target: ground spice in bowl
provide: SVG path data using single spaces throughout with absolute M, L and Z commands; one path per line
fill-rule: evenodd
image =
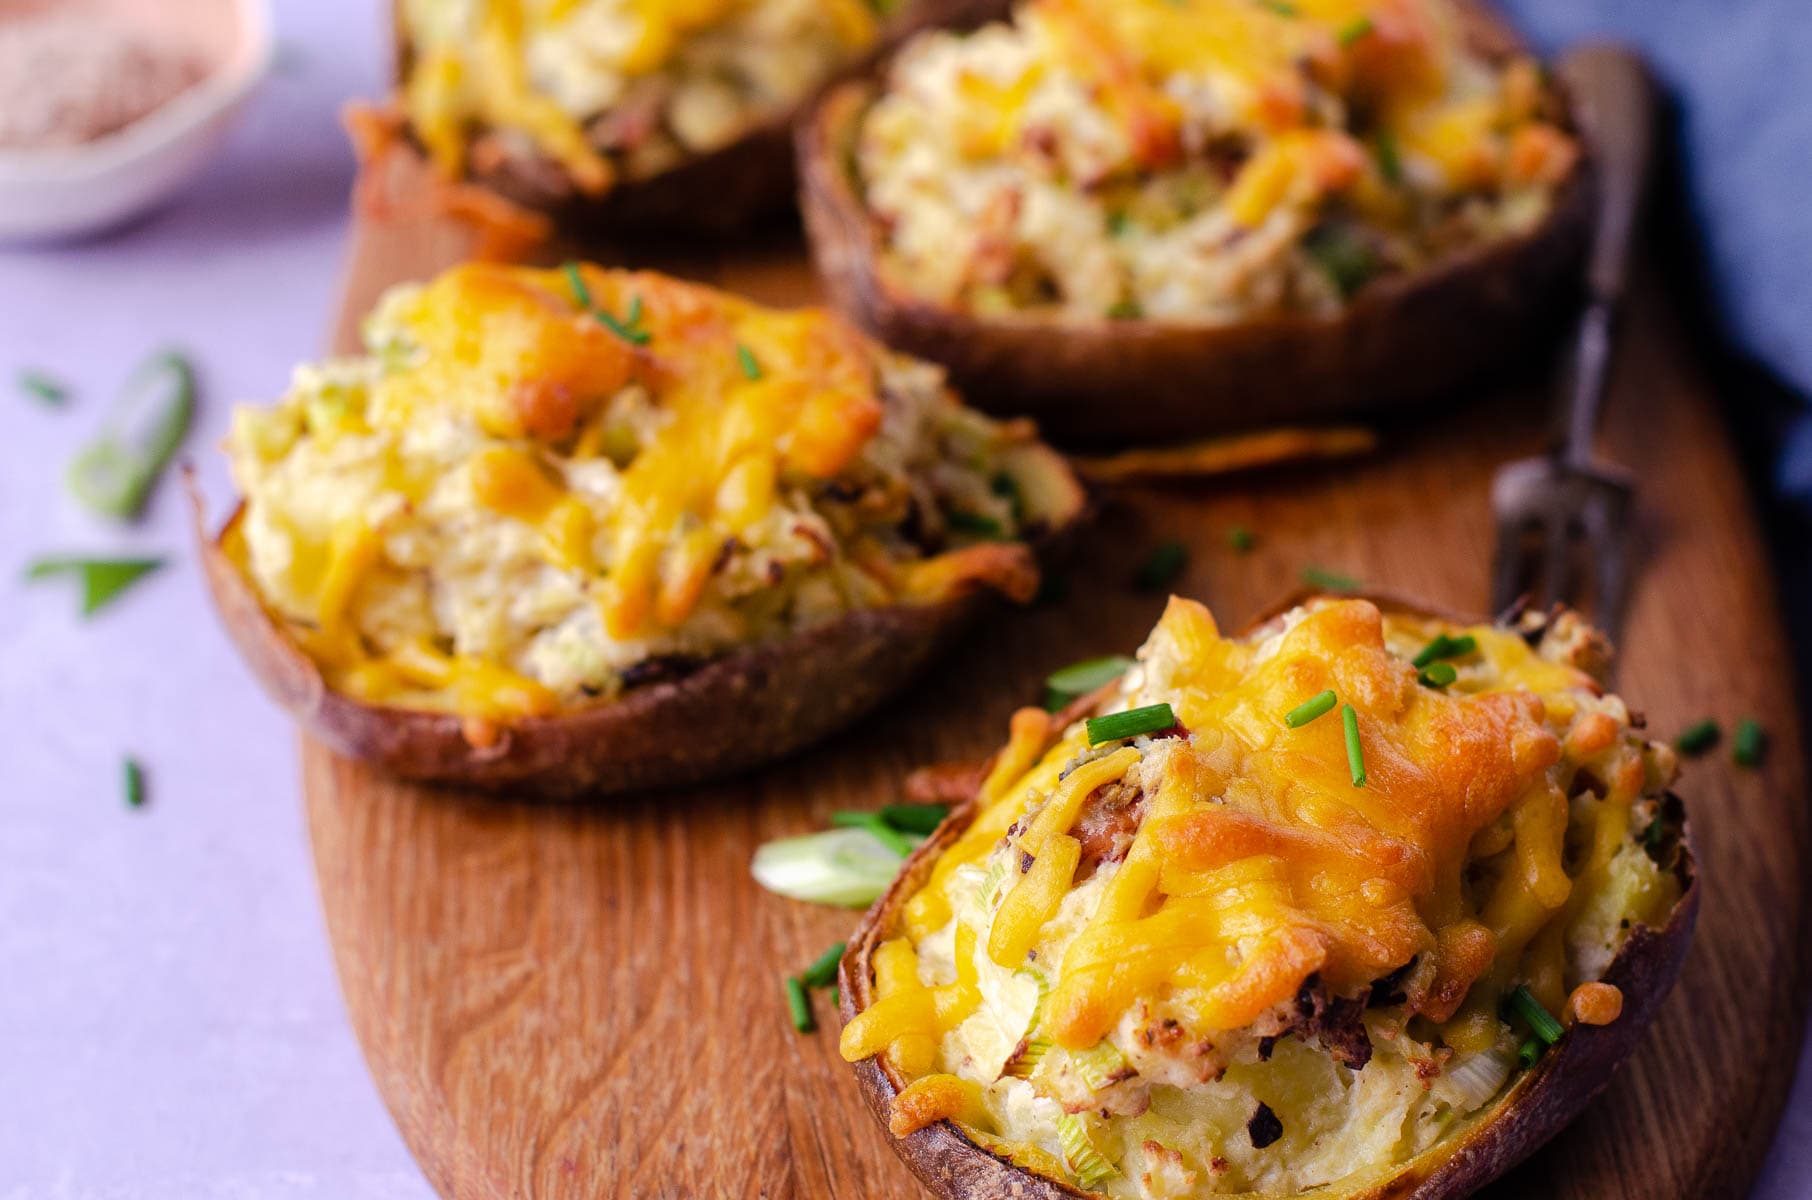
M 208 74 L 208 60 L 199 48 L 173 35 L 130 25 L 104 9 L 73 10 L 0 18 L 0 150 L 26 150 L 78 146 L 117 131 L 158 109 Z

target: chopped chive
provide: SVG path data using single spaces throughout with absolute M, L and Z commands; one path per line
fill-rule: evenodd
M 1374 31 L 1374 24 L 1370 17 L 1362 16 L 1349 23 L 1339 31 L 1338 40 L 1343 47 L 1350 47 L 1369 35 Z
M 31 564 L 26 573 L 26 580 L 33 581 L 69 574 L 77 575 L 81 585 L 81 616 L 90 616 L 108 605 L 140 579 L 163 566 L 165 561 L 160 558 L 110 560 L 74 558 L 45 558 Z
M 763 375 L 763 371 L 752 350 L 745 344 L 738 342 L 736 349 L 738 362 L 743 375 L 750 381 L 759 381 Z
M 562 268 L 577 305 L 588 312 L 593 309 L 593 301 L 591 293 L 582 275 L 579 263 L 570 261 L 563 264 Z
M 1136 300 L 1123 299 L 1116 302 L 1107 309 L 1106 314 L 1110 319 L 1119 320 L 1139 319 L 1143 314 L 1142 308 Z
M 1095 690 L 1121 677 L 1134 663 L 1133 659 L 1118 654 L 1073 663 L 1050 674 L 1044 682 L 1052 692 L 1064 693 L 1073 698 Z
M 1335 705 L 1337 701 L 1336 693 L 1330 688 L 1318 694 L 1288 712 L 1285 717 L 1285 724 L 1291 728 L 1298 728 L 1315 720 L 1329 712 Z
M 1744 718 L 1737 724 L 1733 738 L 1733 759 L 1739 766 L 1752 767 L 1759 765 L 1765 752 L 1766 734 L 1759 722 L 1752 718 Z
M 78 501 L 98 515 L 124 520 L 135 517 L 189 430 L 195 406 L 195 375 L 186 357 L 166 349 L 149 356 L 128 377 L 98 434 L 79 451 L 67 470 L 67 486 Z
M 802 973 L 801 980 L 806 986 L 820 988 L 831 986 L 835 981 L 839 962 L 846 948 L 846 943 L 840 941 L 831 946 Z
M 1540 1039 L 1532 1037 L 1524 1041 L 1519 1048 L 1518 1053 L 1519 1064 L 1525 1070 L 1533 1067 L 1543 1055 L 1545 1048 Z
M 1292 5 L 1281 0 L 1258 0 L 1259 6 L 1281 16 L 1294 18 L 1299 15 L 1298 10 Z
M 1025 515 L 1025 501 L 1018 479 L 1005 471 L 999 471 L 990 480 L 990 491 L 995 495 L 1009 501 L 1013 517 L 1016 522 L 1023 522 Z
M 792 1026 L 798 1033 L 810 1033 L 816 1029 L 806 990 L 798 977 L 789 976 L 785 978 L 786 995 Z
M 28 369 L 20 372 L 17 382 L 20 388 L 42 404 L 52 407 L 61 407 L 67 402 L 69 394 L 66 386 L 45 374 Z
M 1375 151 L 1381 176 L 1388 184 L 1397 185 L 1404 181 L 1400 155 L 1394 135 L 1388 130 L 1380 130 L 1376 136 Z
M 1720 737 L 1719 727 L 1715 720 L 1708 718 L 1697 722 L 1681 732 L 1675 739 L 1675 747 L 1680 753 L 1690 756 L 1695 756 L 1705 753 L 1717 743 Z
M 830 820 L 831 826 L 839 828 L 858 828 L 866 830 L 902 857 L 911 853 L 913 846 L 897 829 L 887 823 L 877 813 L 845 810 L 833 813 Z
M 1088 719 L 1086 723 L 1087 738 L 1091 746 L 1111 741 L 1128 739 L 1169 729 L 1176 725 L 1176 719 L 1169 703 L 1159 703 Z
M 1648 824 L 1643 831 L 1641 839 L 1646 850 L 1653 854 L 1660 850 L 1665 833 L 1664 823 L 1662 818 L 1658 813 Z
M 1430 664 L 1418 673 L 1418 681 L 1424 686 L 1436 689 L 1445 688 L 1457 680 L 1457 670 L 1450 662 L 1438 661 Z
M 1519 985 L 1507 996 L 1507 1002 L 1511 1010 L 1529 1026 L 1534 1036 L 1547 1046 L 1555 1045 L 1562 1038 L 1563 1030 L 1559 1023 L 1530 991 L 1526 985 Z
M 1002 538 L 1005 532 L 1000 522 L 994 518 L 981 514 L 958 510 L 946 513 L 946 523 L 953 530 L 992 539 Z
M 1356 711 L 1351 704 L 1342 706 L 1342 717 L 1347 755 L 1352 785 L 1356 788 L 1364 788 L 1367 780 L 1359 734 Z
M 1442 633 L 1435 636 L 1412 660 L 1412 665 L 1419 669 L 1427 667 L 1438 660 L 1462 657 L 1477 650 L 1477 640 L 1472 634 L 1455 637 Z
M 127 805 L 132 808 L 142 808 L 146 800 L 144 772 L 141 764 L 135 759 L 129 756 L 124 759 L 123 766 L 124 792 Z
M 632 301 L 628 320 L 619 320 L 606 311 L 599 309 L 592 310 L 594 317 L 622 339 L 636 345 L 645 345 L 652 339 L 648 331 L 635 327 L 641 315 L 641 305 L 640 298 L 636 297 Z
M 1122 236 L 1128 232 L 1131 222 L 1129 216 L 1124 210 L 1112 212 L 1107 218 L 1107 229 L 1110 235 L 1116 237 Z
M 1357 591 L 1361 585 L 1355 578 L 1314 566 L 1305 566 L 1300 573 L 1302 581 L 1311 586 L 1330 591 Z
M 922 803 L 899 803 L 883 806 L 879 811 L 880 819 L 896 831 L 907 834 L 929 835 L 940 825 L 949 812 L 948 807 L 940 804 Z
M 1304 235 L 1301 244 L 1305 253 L 1328 277 L 1343 298 L 1350 298 L 1380 273 L 1381 263 L 1375 245 L 1365 234 L 1345 224 L 1331 221 L 1317 225 Z
M 1152 550 L 1135 574 L 1134 583 L 1140 590 L 1155 591 L 1167 588 L 1182 572 L 1187 562 L 1188 553 L 1186 547 L 1179 541 L 1172 540 L 1161 543 Z
M 1256 538 L 1251 530 L 1243 526 L 1236 525 L 1228 531 L 1227 540 L 1230 548 L 1239 553 L 1247 553 L 1256 546 Z

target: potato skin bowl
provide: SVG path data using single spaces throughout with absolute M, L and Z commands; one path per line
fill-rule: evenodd
M 731 143 L 643 179 L 625 180 L 601 194 L 586 194 L 558 163 L 540 160 L 530 170 L 510 159 L 470 173 L 472 181 L 522 206 L 549 213 L 567 227 L 590 230 L 728 236 L 784 213 L 794 200 L 796 179 L 792 127 L 829 85 L 865 74 L 879 59 L 912 34 L 931 26 L 971 27 L 1005 14 L 1010 0 L 910 0 L 883 30 L 878 44 L 790 110 L 755 125 Z M 399 90 L 409 77 L 415 57 L 402 12 L 404 0 L 395 0 L 391 7 L 395 52 L 395 81 Z
M 882 236 L 852 174 L 852 138 L 875 93 L 872 83 L 838 85 L 798 130 L 801 203 L 815 261 L 834 304 L 892 346 L 949 366 L 954 381 L 986 406 L 1034 415 L 1047 436 L 1066 443 L 1150 441 L 1404 406 L 1434 400 L 1526 344 L 1543 329 L 1549 301 L 1572 284 L 1585 243 L 1591 195 L 1589 163 L 1582 160 L 1559 185 L 1546 216 L 1527 233 L 1474 245 L 1423 270 L 1375 279 L 1332 315 L 1280 312 L 1226 325 L 1151 319 L 1048 319 L 1032 314 L 984 317 L 921 299 L 888 277 L 881 261 Z M 1483 3 L 1462 0 L 1469 44 L 1493 60 L 1508 57 L 1520 47 L 1515 34 Z
M 1523 1072 L 1505 1095 L 1416 1157 L 1397 1165 L 1364 1172 L 1311 1193 L 1335 1200 L 1449 1200 L 1471 1194 L 1530 1155 L 1569 1122 L 1608 1084 L 1612 1072 L 1634 1049 L 1680 971 L 1701 899 L 1684 809 L 1670 796 L 1663 811 L 1669 838 L 1678 838 L 1679 854 L 1673 869 L 1684 890 L 1659 929 L 1636 925 L 1602 979 L 1624 995 L 1622 1015 L 1607 1025 L 1574 1024 L 1534 1067 Z M 1015 1166 L 974 1142 L 946 1119 L 888 1141 L 921 1182 L 944 1200 L 1074 1200 L 1096 1194 Z M 961 805 L 907 861 L 900 876 L 864 917 L 839 965 L 840 1013 L 846 1025 L 875 1001 L 872 961 L 877 946 L 896 929 L 906 901 L 923 885 L 941 854 L 958 840 L 979 812 L 978 798 Z M 905 1084 L 894 1069 L 879 1056 L 853 1063 L 865 1099 L 885 1131 L 893 1101 Z M 1052 738 L 1064 727 L 1096 711 L 1114 690 L 1111 685 L 1072 704 L 1052 722 Z M 1457 619 L 1418 603 L 1379 593 L 1356 593 L 1388 612 Z M 1292 608 L 1304 598 L 1298 595 L 1253 622 L 1248 633 Z

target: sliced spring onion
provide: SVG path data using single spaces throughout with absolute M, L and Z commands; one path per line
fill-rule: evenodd
M 1302 568 L 1301 579 L 1308 585 L 1330 591 L 1357 591 L 1361 586 L 1358 580 L 1346 575 L 1312 566 Z
M 1457 670 L 1451 663 L 1438 661 L 1430 664 L 1419 672 L 1418 679 L 1422 685 L 1436 689 L 1446 688 L 1457 680 Z
M 1256 546 L 1256 538 L 1251 530 L 1243 526 L 1234 526 L 1228 532 L 1227 538 L 1230 548 L 1239 553 L 1247 553 Z
M 1394 186 L 1404 181 L 1400 153 L 1394 136 L 1388 128 L 1378 131 L 1375 141 L 1375 156 L 1378 164 L 1380 175 L 1386 182 Z
M 61 407 L 67 402 L 69 395 L 67 386 L 43 373 L 29 369 L 19 372 L 18 383 L 20 389 L 42 404 L 51 407 Z
M 1477 649 L 1477 641 L 1473 635 L 1461 635 L 1456 638 L 1443 633 L 1435 636 L 1412 660 L 1412 665 L 1420 670 L 1439 660 L 1462 657 L 1472 653 Z
M 81 613 L 84 617 L 92 615 L 109 604 L 140 579 L 164 565 L 162 558 L 129 559 L 47 558 L 36 561 L 26 571 L 26 580 L 33 581 L 66 575 L 75 575 L 81 583 Z
M 1344 729 L 1346 751 L 1352 785 L 1356 788 L 1363 788 L 1366 784 L 1367 779 L 1359 733 L 1356 711 L 1351 704 L 1342 705 L 1342 718 Z
M 1374 30 L 1374 24 L 1370 17 L 1362 16 L 1347 24 L 1339 31 L 1338 36 L 1339 43 L 1344 47 L 1350 47 L 1371 34 Z
M 1453 1093 L 1456 1109 L 1463 1114 L 1481 1108 L 1495 1096 L 1509 1078 L 1515 1062 L 1515 1055 L 1508 1051 L 1495 1047 L 1459 1058 L 1442 1073 L 1440 1086 Z
M 1691 756 L 1703 754 L 1714 746 L 1720 738 L 1720 730 L 1716 721 L 1708 718 L 1697 722 L 1682 731 L 1675 739 L 1675 747 L 1679 752 Z
M 1053 692 L 1063 694 L 1070 699 L 1086 694 L 1120 678 L 1134 663 L 1133 659 L 1119 654 L 1075 662 L 1048 675 L 1044 685 Z
M 1092 1142 L 1083 1119 L 1076 1114 L 1064 1113 L 1057 1118 L 1058 1137 L 1066 1166 L 1083 1189 L 1091 1189 L 1121 1173 Z
M 1380 266 L 1379 258 L 1371 243 L 1359 232 L 1340 224 L 1324 223 L 1305 233 L 1301 244 L 1303 251 L 1329 279 L 1343 298 L 1350 298 L 1379 274 Z
M 151 356 L 130 374 L 103 427 L 71 462 L 66 480 L 73 494 L 85 506 L 100 515 L 120 520 L 135 516 L 189 429 L 195 402 L 194 372 L 184 357 L 167 350 Z
M 787 976 L 784 982 L 785 990 L 792 1026 L 798 1033 L 811 1033 L 816 1028 L 810 1005 L 809 998 L 799 977 Z
M 999 521 L 986 515 L 957 510 L 946 514 L 946 523 L 952 530 L 992 539 L 1001 539 L 1005 531 Z
M 1525 1070 L 1533 1067 L 1542 1057 L 1545 1047 L 1540 1039 L 1532 1037 L 1523 1042 L 1519 1048 L 1517 1056 L 1519 1065 Z
M 1086 723 L 1087 736 L 1091 747 L 1110 741 L 1127 739 L 1168 729 L 1177 723 L 1169 703 L 1160 703 L 1088 719 Z
M 837 942 L 830 947 L 801 974 L 800 978 L 806 986 L 819 988 L 831 986 L 835 982 L 839 962 L 846 948 L 846 942 Z
M 1259 6 L 1284 17 L 1294 17 L 1298 16 L 1298 10 L 1292 5 L 1281 0 L 1258 0 Z
M 793 899 L 850 908 L 866 907 L 882 894 L 900 869 L 901 855 L 868 828 L 841 828 L 768 842 L 757 849 L 751 864 L 752 875 L 765 889 Z
M 1106 314 L 1112 320 L 1130 320 L 1139 319 L 1143 314 L 1142 306 L 1135 300 L 1123 299 L 1116 302 L 1107 309 Z
M 878 811 L 881 820 L 900 833 L 928 835 L 937 828 L 948 814 L 949 810 L 945 805 L 925 803 L 899 803 L 884 806 Z
M 1297 728 L 1312 722 L 1333 709 L 1337 701 L 1336 693 L 1331 688 L 1318 694 L 1288 712 L 1285 717 L 1285 724 L 1291 728 Z
M 1733 738 L 1733 759 L 1739 766 L 1752 767 L 1759 765 L 1765 752 L 1766 734 L 1759 722 L 1752 718 L 1744 718 L 1737 724 Z
M 1559 1023 L 1530 991 L 1526 985 L 1519 985 L 1508 994 L 1507 1001 L 1509 1008 L 1529 1026 L 1534 1036 L 1547 1046 L 1555 1045 L 1562 1037 L 1563 1029 Z
M 1025 1042 L 1024 1047 L 1009 1059 L 1002 1073 L 1012 1078 L 1029 1079 L 1052 1048 L 1053 1043 L 1044 1038 L 1028 1038 Z
M 736 349 L 739 366 L 744 376 L 750 381 L 757 381 L 761 379 L 764 372 L 752 351 L 746 344 L 738 343 Z
M 584 280 L 580 266 L 577 262 L 569 261 L 563 264 L 562 268 L 577 305 L 588 312 L 593 309 L 593 298 L 588 286 Z
M 833 827 L 866 829 L 890 849 L 902 857 L 910 853 L 914 844 L 889 824 L 877 813 L 845 810 L 833 813 L 830 822 Z
M 1142 591 L 1156 591 L 1168 588 L 1182 572 L 1187 562 L 1188 554 L 1186 547 L 1179 541 L 1172 540 L 1161 543 L 1153 549 L 1135 573 L 1134 583 Z
M 129 807 L 138 808 L 144 805 L 146 797 L 144 772 L 141 764 L 135 759 L 129 756 L 123 760 L 123 776 L 125 800 Z
M 1125 1057 L 1111 1042 L 1104 1040 L 1085 1050 L 1070 1052 L 1070 1058 L 1082 1080 L 1090 1090 L 1097 1092 L 1115 1082 L 1128 1065 Z

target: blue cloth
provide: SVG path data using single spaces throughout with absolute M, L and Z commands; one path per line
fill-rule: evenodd
M 1802 396 L 1812 396 L 1812 54 L 1812 0 L 1499 0 L 1499 5 L 1545 53 L 1586 38 L 1614 38 L 1641 48 L 1679 104 L 1690 209 L 1701 232 L 1715 300 L 1734 346 L 1767 368 Z M 1776 478 L 1784 494 L 1812 503 L 1812 413 L 1797 420 L 1782 442 Z

